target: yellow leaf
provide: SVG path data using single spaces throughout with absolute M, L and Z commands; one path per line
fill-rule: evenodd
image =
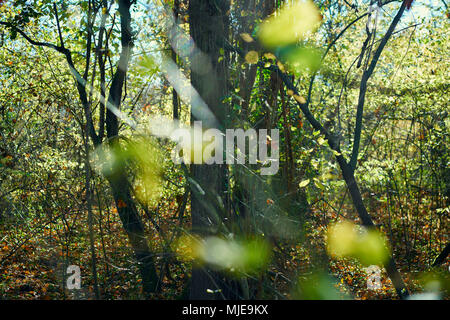
M 306 180 L 305 180 L 299 183 L 299 187 L 302 188 L 307 186 L 310 182 L 310 180 L 308 179 Z
M 323 145 L 325 143 L 325 139 L 323 137 L 319 137 L 317 141 L 319 144 L 319 145 Z
M 273 60 L 276 60 L 276 56 L 274 54 L 270 53 L 265 53 L 264 56 L 265 58 Z
M 246 42 L 249 43 L 254 41 L 252 37 L 247 33 L 244 33 L 240 34 L 241 38 Z
M 335 150 L 332 150 L 332 151 L 335 156 L 340 156 L 341 154 L 341 153 Z
M 250 51 L 246 54 L 245 59 L 249 64 L 256 64 L 258 62 L 259 56 L 257 52 L 255 51 Z
M 294 95 L 294 99 L 299 103 L 301 104 L 305 104 L 306 103 L 306 99 L 303 97 L 298 95 Z

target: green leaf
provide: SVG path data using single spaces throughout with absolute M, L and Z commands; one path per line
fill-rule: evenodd
M 307 186 L 310 182 L 310 181 L 308 178 L 307 180 L 303 180 L 303 181 L 299 183 L 299 187 L 302 188 Z
M 319 145 L 323 145 L 326 141 L 323 137 L 319 137 L 317 141 Z

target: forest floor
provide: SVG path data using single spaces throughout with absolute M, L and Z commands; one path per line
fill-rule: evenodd
M 0 299 L 93 299 L 94 289 L 91 273 L 91 260 L 87 229 L 87 219 L 85 215 L 72 214 L 68 216 L 67 221 L 43 224 L 42 219 L 27 219 L 27 223 L 20 223 L 16 220 L 4 221 L 0 227 Z M 103 219 L 102 225 L 95 225 L 98 280 L 101 297 L 105 299 L 142 299 L 138 270 L 132 260 L 132 253 L 114 208 Z M 292 298 L 292 285 L 282 279 L 295 277 L 311 269 L 311 257 L 307 252 L 312 248 L 324 249 L 327 222 L 337 218 L 335 212 L 326 212 L 313 210 L 314 219 L 307 237 L 308 249 L 302 244 L 285 243 L 281 245 L 283 252 L 278 252 L 271 266 L 272 274 L 279 274 L 281 277 L 270 276 L 279 292 L 287 298 Z M 335 287 L 342 293 L 353 299 L 363 300 L 380 299 L 398 299 L 390 280 L 382 268 L 380 275 L 380 286 L 374 290 L 368 289 L 367 284 L 369 275 L 363 266 L 357 260 L 329 258 L 329 269 L 336 280 Z M 426 283 L 433 275 L 428 267 L 430 260 L 429 255 L 416 250 L 409 260 L 404 257 L 405 248 L 401 247 L 403 241 L 396 241 L 397 245 L 395 249 L 397 263 L 404 280 L 411 293 L 420 293 L 427 290 Z M 180 297 L 189 277 L 190 263 L 182 262 L 172 258 L 162 280 L 162 292 L 154 295 L 154 299 L 175 299 Z M 164 243 L 160 232 L 170 232 L 175 204 L 171 203 L 165 213 L 158 220 L 161 229 L 159 233 L 148 224 L 151 243 L 156 252 L 164 252 Z M 82 277 L 82 290 L 66 290 L 65 283 L 67 266 L 72 264 L 80 266 Z M 437 269 L 444 274 L 448 285 L 448 261 Z M 156 257 L 157 264 L 160 268 L 164 261 L 164 254 Z M 440 248 L 437 242 L 433 252 L 439 252 Z M 421 236 L 425 242 L 427 236 L 425 231 Z M 448 295 L 440 298 L 449 299 Z

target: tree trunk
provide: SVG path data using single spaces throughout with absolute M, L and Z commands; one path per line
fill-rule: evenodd
M 361 193 L 356 182 L 353 171 L 349 164 L 345 160 L 342 155 L 336 156 L 336 157 L 336 158 L 340 167 L 345 181 L 352 199 L 353 203 L 358 214 L 364 226 L 371 229 L 375 229 L 376 228 L 368 212 L 367 211 L 362 199 Z M 403 299 L 409 296 L 409 293 L 402 279 L 401 275 L 397 269 L 395 261 L 392 255 L 384 265 L 385 269 L 394 286 L 399 297 Z
M 111 187 L 113 196 L 121 221 L 130 241 L 135 256 L 138 262 L 143 284 L 143 294 L 147 295 L 157 290 L 157 286 L 158 278 L 154 261 L 154 256 L 147 242 L 145 235 L 145 230 L 141 220 L 132 195 L 132 187 L 126 174 L 125 168 L 121 168 L 120 172 L 115 172 L 114 175 L 106 177 Z M 131 9 L 131 1 L 127 0 L 119 0 L 119 10 L 121 18 L 121 43 L 122 47 L 117 69 L 113 77 L 109 93 L 108 102 L 108 108 L 106 114 L 106 128 L 110 146 L 115 147 L 120 153 L 120 147 L 118 139 L 119 125 L 119 121 L 116 115 L 110 108 L 115 108 L 119 109 L 122 97 L 122 92 L 127 72 L 133 44 L 130 7 Z
M 175 88 L 172 88 L 172 95 L 173 115 L 173 120 L 178 120 L 179 116 L 180 100 L 176 91 Z M 179 9 L 180 5 L 179 0 L 175 0 L 174 3 L 173 13 L 175 22 L 175 26 L 179 25 L 178 24 Z M 171 48 L 171 55 L 172 59 L 175 64 L 178 64 L 177 55 L 177 54 L 174 48 Z M 173 40 L 176 41 L 176 38 Z M 176 42 L 175 45 L 177 45 Z
M 131 187 L 127 178 L 125 172 L 119 172 L 113 177 L 107 177 L 112 190 L 113 197 L 122 223 L 134 252 L 135 257 L 138 263 L 143 283 L 143 291 L 144 295 L 149 295 L 148 294 L 156 291 L 158 278 L 152 252 L 147 242 L 145 234 L 145 230 L 141 220 L 134 201 L 131 194 Z
M 435 260 L 433 264 L 432 263 L 432 267 L 435 267 L 440 265 L 444 263 L 445 259 L 446 259 L 450 252 L 450 243 L 448 243 L 444 249 L 440 254 Z
M 89 137 L 87 133 L 87 125 L 86 128 L 86 133 L 84 137 L 85 155 L 85 173 L 86 181 L 85 179 L 86 193 L 86 201 L 88 213 L 88 218 L 89 238 L 90 242 L 91 264 L 94 282 L 94 290 L 96 300 L 100 299 L 100 295 L 98 286 L 97 263 L 96 255 L 95 250 L 95 242 L 93 224 L 92 198 L 91 185 L 91 175 L 89 161 L 89 148 L 88 143 Z
M 228 33 L 228 19 L 227 14 L 230 3 L 225 0 L 214 1 L 200 0 L 191 0 L 189 4 L 190 32 L 197 48 L 206 54 L 212 66 L 211 72 L 202 73 L 202 63 L 200 58 L 194 57 L 192 61 L 191 82 L 209 108 L 219 121 L 222 127 L 226 126 L 227 107 L 222 104 L 222 99 L 226 95 L 227 61 L 226 57 L 219 62 L 221 44 Z M 217 164 L 209 165 L 193 164 L 192 169 L 192 176 L 204 192 L 193 186 L 191 203 L 192 221 L 192 231 L 202 237 L 216 232 L 223 212 L 223 206 L 217 200 L 217 196 L 225 200 L 224 193 L 226 186 L 226 166 Z M 221 281 L 217 274 L 206 268 L 193 267 L 190 292 L 190 299 L 214 299 L 224 295 L 218 293 L 212 294 L 207 292 L 207 289 L 215 290 L 222 289 L 220 285 Z M 191 114 L 191 120 L 202 120 L 196 118 Z

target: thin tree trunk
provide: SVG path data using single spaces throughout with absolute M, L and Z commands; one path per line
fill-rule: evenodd
M 172 90 L 172 94 L 173 116 L 173 120 L 177 120 L 179 119 L 179 115 L 180 101 L 178 94 L 175 89 L 174 87 Z M 179 0 L 174 0 L 174 5 L 173 12 L 175 24 L 175 28 L 176 28 L 178 24 L 179 8 L 180 5 Z M 178 64 L 177 55 L 174 49 L 175 48 L 171 48 L 171 55 L 172 59 L 175 64 Z M 175 42 L 176 40 L 176 36 L 174 40 Z M 176 42 L 174 45 L 177 46 Z
M 85 183 L 86 193 L 86 201 L 88 213 L 88 221 L 89 235 L 90 245 L 91 261 L 92 271 L 94 282 L 94 289 L 95 297 L 98 301 L 100 299 L 100 295 L 98 285 L 97 262 L 95 250 L 95 244 L 93 224 L 92 200 L 91 189 L 91 180 L 89 160 L 89 151 L 88 140 L 89 138 L 86 129 L 86 135 L 84 136 L 85 156 L 85 175 L 86 179 Z
M 353 171 L 349 164 L 345 160 L 342 155 L 336 156 L 336 157 L 336 158 L 340 167 L 345 181 L 352 199 L 353 203 L 358 214 L 364 226 L 371 229 L 375 229 L 376 228 L 363 202 L 361 194 L 354 176 Z M 384 265 L 388 275 L 392 282 L 394 286 L 399 297 L 402 299 L 406 298 L 409 294 L 409 293 L 404 283 L 398 270 L 397 270 L 395 261 L 393 257 L 390 257 L 388 261 Z

